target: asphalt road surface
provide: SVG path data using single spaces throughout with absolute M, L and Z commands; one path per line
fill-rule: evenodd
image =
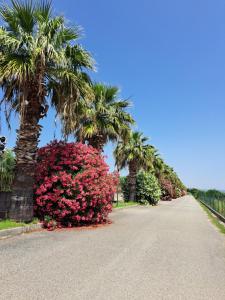
M 152 299 L 156 300 L 161 299 L 196 299 L 225 300 L 225 238 L 209 221 L 206 214 L 195 200 L 190 195 L 170 202 L 161 203 L 156 207 L 138 207 L 116 210 L 111 216 L 113 224 L 95 229 L 88 229 L 53 232 L 42 231 L 15 237 L 5 240 L 0 240 L 0 299 L 20 300 L 46 299 L 101 300 Z

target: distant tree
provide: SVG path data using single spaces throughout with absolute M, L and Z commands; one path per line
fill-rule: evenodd
M 138 171 L 142 169 L 147 170 L 152 167 L 152 149 L 149 145 L 145 145 L 148 138 L 144 137 L 142 133 L 138 132 L 131 132 L 129 138 L 125 141 L 120 141 L 117 146 L 114 152 L 117 168 L 121 169 L 128 166 L 129 171 L 129 175 L 128 179 L 129 183 L 129 201 L 136 201 L 136 179 Z
M 161 186 L 162 192 L 162 198 L 165 200 L 171 200 L 172 198 L 176 198 L 186 194 L 186 188 L 178 176 L 172 168 L 166 164 L 160 156 L 155 152 L 156 154 L 153 163 L 154 168 L 153 168 L 155 175 L 158 179 Z

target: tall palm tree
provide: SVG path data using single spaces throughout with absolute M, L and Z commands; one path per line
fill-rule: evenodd
M 127 100 L 120 100 L 118 96 L 119 91 L 117 87 L 113 86 L 108 86 L 101 83 L 97 83 L 92 85 L 94 97 L 93 101 L 87 106 L 83 115 L 79 121 L 79 127 L 75 130 L 75 134 L 78 140 L 85 142 L 86 141 L 90 145 L 99 150 L 102 151 L 105 144 L 109 141 L 116 141 L 121 138 L 125 139 L 128 135 L 130 131 L 130 126 L 135 123 L 131 116 L 126 110 L 130 104 Z
M 128 180 L 129 186 L 129 200 L 134 201 L 136 197 L 136 179 L 138 171 L 141 169 L 149 170 L 152 166 L 153 160 L 153 148 L 145 143 L 149 138 L 144 137 L 142 133 L 138 132 L 131 132 L 128 140 L 119 142 L 114 152 L 117 168 L 121 169 L 128 166 L 129 172 Z
M 16 157 L 16 173 L 12 191 L 12 206 L 10 217 L 14 219 L 27 220 L 32 219 L 34 173 L 38 143 L 41 130 L 40 119 L 46 116 L 49 104 L 54 106 L 58 114 L 62 117 L 68 128 L 77 122 L 76 115 L 77 109 L 75 109 L 81 98 L 90 98 L 91 92 L 89 85 L 89 79 L 84 70 L 93 68 L 93 62 L 89 53 L 76 43 L 80 35 L 79 28 L 73 28 L 67 27 L 63 16 L 53 16 L 50 1 L 35 1 L 29 0 L 21 1 L 11 0 L 11 6 L 2 5 L 0 9 L 0 15 L 5 25 L 0 28 L 0 83 L 4 94 L 3 101 L 8 105 L 6 115 L 8 119 L 12 110 L 16 110 L 20 117 L 20 124 L 15 151 Z
M 165 170 L 165 164 L 162 158 L 157 154 L 158 155 L 155 155 L 153 162 L 153 168 L 155 176 L 160 180 L 160 179 L 163 175 Z

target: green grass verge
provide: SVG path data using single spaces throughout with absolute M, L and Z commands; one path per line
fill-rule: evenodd
M 119 202 L 118 204 L 116 203 L 113 204 L 113 208 L 122 208 L 131 206 L 138 205 L 138 204 L 139 203 L 135 202 L 129 201 L 131 202 Z
M 0 221 L 0 230 L 8 229 L 13 228 L 27 226 L 32 224 L 36 224 L 38 223 L 38 219 L 34 219 L 33 221 L 29 223 L 17 222 L 10 220 L 6 220 Z
M 225 234 L 225 225 L 223 225 L 223 223 L 219 221 L 219 220 L 205 205 L 198 201 L 200 205 L 207 214 L 209 218 L 212 223 L 213 224 L 218 228 L 221 233 Z

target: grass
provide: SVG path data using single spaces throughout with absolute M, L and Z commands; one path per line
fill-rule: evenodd
M 213 215 L 211 211 L 204 205 L 200 202 L 199 203 L 200 205 L 207 214 L 209 218 L 212 223 L 213 224 L 218 228 L 221 233 L 225 234 L 225 225 L 221 222 L 219 220 L 215 215 Z
M 37 224 L 39 220 L 35 219 L 33 221 L 29 223 L 17 222 L 10 220 L 6 220 L 0 221 L 0 230 L 8 229 L 12 228 L 21 227 L 27 226 L 33 224 Z
M 118 204 L 116 203 L 113 204 L 113 208 L 122 208 L 126 207 L 133 206 L 137 205 L 139 203 L 130 201 L 128 202 L 118 202 Z

